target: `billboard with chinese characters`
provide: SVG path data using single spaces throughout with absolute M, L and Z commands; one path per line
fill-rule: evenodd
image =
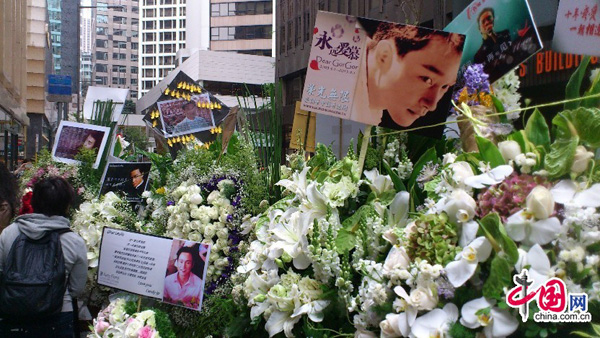
M 600 0 L 562 0 L 559 5 L 552 46 L 554 50 L 567 53 L 596 56 L 600 56 L 600 14 L 598 11 L 600 4 Z
M 465 39 L 464 35 L 418 27 L 320 11 L 316 19 L 305 85 L 302 97 L 301 109 L 377 126 L 395 129 L 403 129 L 435 124 L 446 120 L 450 100 L 451 88 L 455 83 Z M 441 136 L 441 128 L 427 131 L 432 136 Z
M 448 25 L 444 30 L 466 34 L 466 41 L 461 66 L 465 67 L 473 63 L 483 64 L 485 72 L 489 74 L 490 84 L 519 65 L 542 48 L 542 44 L 527 0 L 475 0 Z

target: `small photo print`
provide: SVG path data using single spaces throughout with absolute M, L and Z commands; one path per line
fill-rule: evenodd
M 201 310 L 206 276 L 206 272 L 208 267 L 208 259 L 210 252 L 210 245 L 206 244 L 178 239 L 174 239 L 172 243 L 170 254 L 165 275 L 163 298 L 163 302 L 172 304 L 199 311 Z
M 54 160 L 65 163 L 79 163 L 75 158 L 78 153 L 83 149 L 93 149 L 96 153 L 96 159 L 94 164 L 94 168 L 98 168 L 110 131 L 110 127 L 105 127 L 73 122 L 62 121 L 58 128 L 53 148 L 52 155 Z
M 192 96 L 190 101 L 183 99 L 178 99 L 158 102 L 157 105 L 159 110 L 164 133 L 170 137 L 182 135 L 208 130 L 215 127 L 213 112 L 210 108 L 206 107 L 210 102 L 210 98 L 208 92 L 204 92 L 203 94 Z
M 103 195 L 109 192 L 120 192 L 124 194 L 128 202 L 142 202 L 142 193 L 147 189 L 149 178 L 151 163 L 142 163 L 133 162 L 129 163 L 109 163 L 106 167 L 102 182 L 102 186 L 100 191 L 100 195 Z

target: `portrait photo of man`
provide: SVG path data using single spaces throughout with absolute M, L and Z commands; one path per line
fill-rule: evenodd
M 495 12 L 493 8 L 483 8 L 479 14 L 477 21 L 480 33 L 483 41 L 480 47 L 477 51 L 474 57 L 474 62 L 484 64 L 484 71 L 489 74 L 494 68 L 502 64 L 501 59 L 505 59 L 507 65 L 511 65 L 513 62 L 512 58 L 507 52 L 512 43 L 510 33 L 508 29 L 497 32 L 494 30 Z
M 174 260 L 167 270 L 164 284 L 163 301 L 169 303 L 182 306 L 187 308 L 199 310 L 202 304 L 204 285 L 204 280 L 201 276 L 205 275 L 205 257 L 201 257 L 199 252 L 204 251 L 208 255 L 205 244 L 196 243 L 179 240 L 173 240 L 172 252 L 175 248 L 179 247 L 174 255 Z
M 174 128 L 174 133 L 178 133 L 187 132 L 194 130 L 203 129 L 212 125 L 201 112 L 201 109 L 197 107 L 197 103 L 191 101 L 186 103 L 182 107 L 184 119 L 177 124 Z
M 151 163 L 145 162 L 121 162 L 117 163 L 109 163 L 107 166 L 102 183 L 100 195 L 104 195 L 108 192 L 119 192 L 125 195 L 126 200 L 129 202 L 142 202 L 142 194 L 147 188 Z
M 464 35 L 432 30 L 415 26 L 383 22 L 359 18 L 358 20 L 365 28 L 370 37 L 366 43 L 366 52 L 361 63 L 351 119 L 368 124 L 395 129 L 411 127 L 414 122 L 431 112 L 435 112 L 441 100 L 455 84 L 464 45 Z M 441 120 L 445 120 L 448 107 L 444 107 L 443 112 L 439 112 Z

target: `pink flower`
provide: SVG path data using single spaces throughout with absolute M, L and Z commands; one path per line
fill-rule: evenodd
M 109 323 L 103 320 L 98 320 L 100 321 L 97 321 L 94 327 L 95 332 L 100 335 L 102 335 L 110 325 Z
M 82 186 L 83 187 L 79 187 L 77 190 L 77 194 L 79 195 L 83 194 L 83 193 L 85 190 L 86 189 Z
M 139 330 L 138 334 L 138 338 L 152 338 L 155 336 L 156 332 L 151 326 L 147 325 L 145 326 Z

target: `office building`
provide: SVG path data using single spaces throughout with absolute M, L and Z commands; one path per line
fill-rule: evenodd
M 138 40 L 139 30 L 139 4 L 137 0 L 93 0 L 92 5 L 92 19 L 93 23 L 92 34 L 92 51 L 91 55 L 92 73 L 92 86 L 104 86 L 116 88 L 130 88 L 128 99 L 136 100 L 138 93 L 138 76 L 139 44 Z M 82 52 L 82 61 L 86 55 Z

